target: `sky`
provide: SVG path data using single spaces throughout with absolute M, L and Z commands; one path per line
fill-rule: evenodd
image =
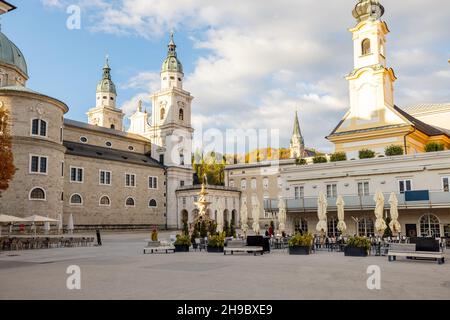
M 86 111 L 95 105 L 95 88 L 101 77 L 105 56 L 109 55 L 113 78 L 118 90 L 118 104 L 128 116 L 134 111 L 140 98 L 150 110 L 149 94 L 159 89 L 159 74 L 162 62 L 166 56 L 169 33 L 173 29 L 179 58 L 183 64 L 185 76 L 184 88 L 193 95 L 192 120 L 195 129 L 279 129 L 282 146 L 288 146 L 293 126 L 294 111 L 298 110 L 301 129 L 307 146 L 328 152 L 332 151 L 332 146 L 325 138 L 338 123 L 349 107 L 348 86 L 345 77 L 353 68 L 353 42 L 348 29 L 357 24 L 351 13 L 356 0 L 142 0 L 9 0 L 19 8 L 1 17 L 2 31 L 22 50 L 27 62 L 30 79 L 26 85 L 32 89 L 64 101 L 70 108 L 67 118 L 86 122 Z M 450 102 L 450 0 L 381 0 L 387 11 L 383 17 L 391 31 L 387 40 L 387 64 L 393 68 L 398 79 L 395 85 L 395 102 L 399 107 L 427 103 Z M 67 21 L 70 16 L 67 10 L 70 5 L 77 5 L 81 10 L 81 29 L 67 29 Z

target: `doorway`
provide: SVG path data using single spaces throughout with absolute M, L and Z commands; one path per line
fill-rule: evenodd
M 406 236 L 409 237 L 417 237 L 417 225 L 415 224 L 406 224 L 405 226 L 406 232 Z

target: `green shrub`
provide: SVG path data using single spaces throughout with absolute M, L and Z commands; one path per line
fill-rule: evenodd
M 296 158 L 295 160 L 295 164 L 298 165 L 307 165 L 307 163 L 306 159 L 302 158 Z
M 359 158 L 361 159 L 365 159 L 374 158 L 375 156 L 375 151 L 367 149 L 363 149 L 359 151 Z
M 188 221 L 187 219 L 183 219 L 182 221 L 183 225 L 182 230 L 183 230 L 183 234 L 186 235 L 190 234 L 189 233 Z
M 176 242 L 175 240 L 174 245 L 185 245 L 189 246 L 191 245 L 191 241 L 189 236 L 187 235 L 177 235 L 176 238 Z
M 224 247 L 225 237 L 225 233 L 223 232 L 222 234 L 216 235 L 211 235 L 208 239 L 208 246 L 213 247 Z
M 314 164 L 321 163 L 327 163 L 328 161 L 326 157 L 322 155 L 317 155 L 313 157 L 313 162 Z
M 404 154 L 404 150 L 402 146 L 400 145 L 392 145 L 385 148 L 385 155 L 388 156 L 393 156 L 402 155 Z
M 346 161 L 347 159 L 346 153 L 344 152 L 337 152 L 333 154 L 332 154 L 330 158 L 330 160 L 331 162 Z
M 195 243 L 195 239 L 200 237 L 199 229 L 199 225 L 198 223 L 194 225 L 194 229 L 191 235 L 191 242 L 194 243 Z
M 215 221 L 210 221 L 208 228 L 208 231 L 210 235 L 216 234 L 217 232 L 217 223 L 213 222 Z
M 426 144 L 425 149 L 426 152 L 433 152 L 444 151 L 444 144 L 435 142 L 431 142 Z
M 200 231 L 200 236 L 203 238 L 207 237 L 208 233 L 206 222 L 203 219 L 200 224 L 200 228 L 199 233 Z
M 312 246 L 313 242 L 313 237 L 311 233 L 307 233 L 303 234 L 298 233 L 290 239 L 288 243 L 290 247 L 301 246 L 305 247 L 309 247 Z
M 350 237 L 347 241 L 346 245 L 349 247 L 363 248 L 369 251 L 371 247 L 371 243 L 370 240 L 364 237 L 354 236 L 356 237 Z
M 236 237 L 236 231 L 235 224 L 235 220 L 232 218 L 230 222 L 229 232 L 229 236 L 232 237 Z

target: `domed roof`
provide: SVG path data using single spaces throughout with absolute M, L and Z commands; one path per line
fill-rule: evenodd
M 382 17 L 385 11 L 384 7 L 383 7 L 379 1 L 380 0 L 359 0 L 359 1 L 356 5 L 352 13 L 353 15 L 358 21 L 359 22 L 367 20 L 371 18 L 376 20 Z
M 98 83 L 96 91 L 99 92 L 105 92 L 112 93 L 116 94 L 116 89 L 115 85 L 111 79 L 111 75 L 110 73 L 111 69 L 109 66 L 109 61 L 107 57 L 106 59 L 105 65 L 103 68 L 103 75 L 102 80 Z
M 168 45 L 168 52 L 167 57 L 164 61 L 162 65 L 162 69 L 161 72 L 166 72 L 166 71 L 183 73 L 183 67 L 180 61 L 178 60 L 176 50 L 176 45 L 173 38 L 173 33 L 171 33 L 170 41 Z
M 0 62 L 17 67 L 21 71 L 28 77 L 27 69 L 27 65 L 24 57 L 22 53 L 15 44 L 11 41 L 0 31 Z

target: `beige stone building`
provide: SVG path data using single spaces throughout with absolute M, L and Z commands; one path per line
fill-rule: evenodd
M 70 107 L 58 100 L 27 88 L 28 72 L 24 56 L 15 44 L 0 32 L 0 107 L 9 111 L 13 147 L 14 161 L 17 171 L 7 190 L 0 195 L 0 213 L 25 217 L 35 214 L 56 218 L 61 214 L 65 224 L 73 216 L 76 229 L 109 228 L 148 228 L 154 225 L 170 228 L 179 228 L 179 214 L 175 192 L 180 186 L 192 184 L 191 151 L 193 129 L 191 125 L 191 102 L 193 98 L 183 87 L 183 67 L 177 56 L 176 47 L 172 34 L 168 48 L 168 53 L 161 70 L 161 89 L 152 95 L 153 106 L 152 117 L 138 105 L 135 114 L 130 118 L 131 125 L 127 133 L 123 125 L 124 114 L 116 104 L 117 94 L 108 59 L 105 63 L 101 80 L 97 86 L 94 107 L 87 112 L 88 124 L 64 118 Z M 4 1 L 0 1 L 2 13 L 16 9 Z

